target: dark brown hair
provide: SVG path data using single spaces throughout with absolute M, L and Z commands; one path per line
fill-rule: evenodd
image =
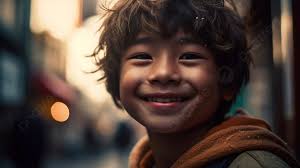
M 214 54 L 216 63 L 225 76 L 221 77 L 220 83 L 223 88 L 233 88 L 235 89 L 232 101 L 226 101 L 222 102 L 223 110 L 227 111 L 239 92 L 242 86 L 247 84 L 249 80 L 249 67 L 251 60 L 248 50 L 244 24 L 240 18 L 232 11 L 224 6 L 221 0 L 208 0 L 120 0 L 110 9 L 105 9 L 104 21 L 99 30 L 101 33 L 98 46 L 92 55 L 98 60 L 97 64 L 100 70 L 104 70 L 104 75 L 98 80 L 105 80 L 107 90 L 111 95 L 116 105 L 122 109 L 119 98 L 120 63 L 122 54 L 141 31 L 160 35 L 167 38 L 177 33 L 179 29 L 184 31 L 185 33 L 190 34 L 198 41 L 205 44 Z M 99 52 L 104 51 L 104 56 L 99 59 Z

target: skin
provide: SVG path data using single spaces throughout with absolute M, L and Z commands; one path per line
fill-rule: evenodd
M 195 42 L 186 34 L 179 32 L 172 37 L 167 39 L 163 39 L 157 36 L 144 33 L 140 33 L 133 44 L 127 49 L 122 57 L 121 63 L 120 84 L 120 100 L 128 113 L 137 121 L 141 124 L 146 127 L 150 140 L 150 144 L 153 151 L 156 167 L 170 167 L 176 160 L 183 153 L 201 139 L 210 127 L 210 121 L 216 112 L 218 106 L 222 96 L 218 80 L 219 80 L 218 68 L 214 60 L 212 52 L 207 48 Z

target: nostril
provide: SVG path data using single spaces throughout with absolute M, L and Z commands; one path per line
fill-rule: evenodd
M 153 84 L 165 84 L 163 85 L 170 84 L 179 84 L 181 82 L 181 78 L 179 74 L 175 73 L 171 73 L 173 74 L 165 75 L 158 75 L 152 74 L 149 78 L 149 82 Z

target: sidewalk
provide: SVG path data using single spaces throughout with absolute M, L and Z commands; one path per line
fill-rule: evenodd
M 65 159 L 61 160 L 52 158 L 53 159 L 47 159 L 44 165 L 45 165 L 44 168 L 127 168 L 128 162 L 128 155 L 126 154 L 120 155 L 117 151 L 113 150 L 110 150 L 105 153 L 97 155 L 83 156 L 82 158 L 78 159 Z
M 110 149 L 100 154 L 91 154 L 89 155 L 83 154 L 82 157 L 71 158 L 66 159 L 58 158 L 48 158 L 45 160 L 42 168 L 127 168 L 128 162 L 128 153 L 121 154 L 115 150 L 114 149 Z M 0 167 L 3 168 L 14 168 L 13 163 L 8 160 L 0 160 Z

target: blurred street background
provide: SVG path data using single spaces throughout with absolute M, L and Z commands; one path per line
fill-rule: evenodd
M 145 134 L 145 129 L 128 117 L 125 111 L 121 111 L 115 107 L 105 89 L 103 83 L 97 82 L 102 72 L 88 73 L 96 69 L 94 58 L 88 57 L 96 47 L 99 34 L 98 30 L 101 24 L 101 16 L 103 12 L 99 6 L 104 3 L 107 7 L 115 3 L 107 0 L 0 0 L 0 168 L 126 168 L 128 163 L 127 159 L 131 148 L 137 140 Z M 226 0 L 225 4 L 241 16 L 247 25 L 248 37 L 254 62 L 249 86 L 243 89 L 231 111 L 241 106 L 253 115 L 264 119 L 269 122 L 275 132 L 287 142 L 300 160 L 300 131 L 300 107 L 300 11 L 300 2 L 296 0 Z

